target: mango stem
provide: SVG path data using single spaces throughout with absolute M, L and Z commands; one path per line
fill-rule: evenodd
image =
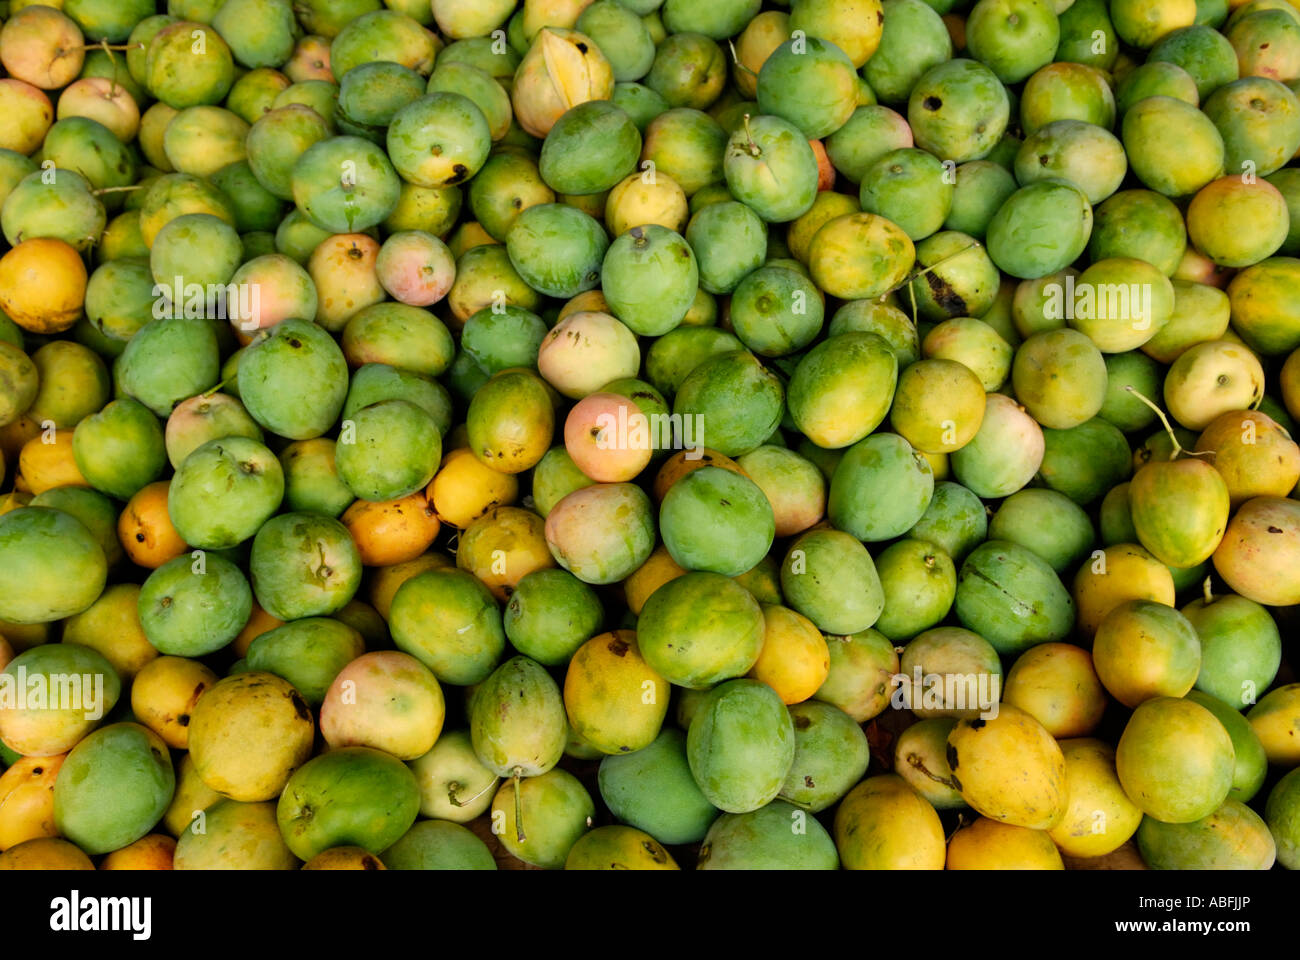
M 515 766 L 513 774 L 513 782 L 517 840 L 521 843 L 525 842 L 527 838 L 522 823 L 522 811 L 520 787 L 521 771 L 521 767 Z
M 463 785 L 458 782 L 454 781 L 449 784 L 449 789 L 447 794 L 449 802 L 456 807 L 461 807 L 466 806 L 481 797 L 495 785 L 495 780 L 490 782 L 486 787 L 473 796 L 464 801 L 457 800 L 457 792 Z
M 1207 606 L 1213 602 L 1214 598 L 1212 592 L 1212 578 L 1207 576 L 1203 583 L 1203 591 L 1204 601 Z
M 749 145 L 748 151 L 752 157 L 759 157 L 762 153 L 761 149 L 753 139 L 750 124 L 750 114 L 746 113 L 743 118 L 743 124 L 745 135 Z
M 1175 460 L 1181 454 L 1186 452 L 1179 442 L 1175 433 L 1166 415 L 1160 408 L 1131 385 L 1127 384 L 1124 389 L 1136 397 L 1156 414 L 1170 438 L 1173 448 L 1169 460 Z
M 917 753 L 909 753 L 906 758 L 909 765 L 925 776 L 933 781 L 941 784 L 955 790 L 961 790 L 955 779 L 943 777 L 932 772 L 926 767 L 922 758 Z

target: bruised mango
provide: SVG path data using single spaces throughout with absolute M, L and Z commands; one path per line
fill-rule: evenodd
M 1064 759 L 1060 748 L 1048 732 L 1032 716 L 1017 708 L 1002 703 L 994 716 L 985 715 L 960 721 L 949 736 L 948 761 L 963 796 L 972 807 L 989 818 L 1005 823 L 1047 831 L 1060 823 L 1068 805 Z

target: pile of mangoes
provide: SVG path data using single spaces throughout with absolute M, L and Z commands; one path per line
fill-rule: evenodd
M 1257 0 L 0 0 L 0 868 L 751 869 L 1043 868 L 1113 864 L 1159 868 L 1300 868 L 1300 445 L 1300 2 Z

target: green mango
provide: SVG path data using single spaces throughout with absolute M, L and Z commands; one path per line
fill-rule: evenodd
M 686 688 L 702 689 L 746 673 L 756 661 L 762 648 L 765 629 L 761 608 L 751 592 L 721 573 L 691 571 L 664 584 L 647 599 L 637 622 L 639 650 L 651 668 L 670 682 Z
M 136 723 L 114 723 L 90 734 L 69 753 L 54 787 L 54 820 L 59 832 L 89 854 L 98 855 L 125 847 L 146 835 L 168 809 L 175 787 L 175 777 L 167 747 L 154 732 Z
M 389 624 L 396 647 L 418 659 L 433 672 L 440 682 L 467 685 L 485 681 L 496 666 L 505 648 L 505 634 L 497 602 L 485 585 L 470 573 L 454 568 L 426 570 L 403 583 L 393 597 L 389 615 Z
M 153 413 L 141 403 L 129 397 L 108 403 L 102 410 L 83 419 L 78 425 L 73 438 L 73 454 L 80 472 L 96 489 L 122 500 L 127 500 L 142 487 L 161 476 L 167 460 L 162 429 Z
M 310 617 L 288 623 L 258 635 L 249 647 L 245 658 L 249 669 L 272 673 L 290 682 L 313 708 L 319 709 L 334 679 L 342 668 L 365 652 L 365 642 L 357 630 L 337 620 L 323 617 Z
M 334 518 L 302 512 L 281 514 L 263 524 L 253 539 L 249 567 L 253 591 L 263 609 L 278 619 L 288 621 L 313 616 L 327 616 L 340 610 L 352 599 L 360 585 L 362 568 L 359 553 L 347 528 Z
M 761 488 L 746 476 L 717 467 L 702 467 L 687 474 L 669 489 L 661 505 L 659 519 L 660 532 L 669 553 L 678 564 L 687 570 L 708 571 L 736 577 L 752 568 L 768 553 L 774 537 L 775 519 L 772 506 Z
M 844 635 L 857 633 L 871 627 L 879 618 L 884 608 L 884 596 L 877 570 L 869 553 L 858 539 L 843 531 L 823 528 L 809 531 L 794 541 L 785 555 L 780 574 L 782 593 L 795 610 L 807 617 L 825 633 Z
M 956 572 L 952 559 L 940 548 L 929 542 L 913 539 L 902 539 L 890 545 L 874 559 L 885 598 L 884 611 L 874 626 L 876 630 L 893 640 L 905 641 L 942 621 L 954 602 L 956 587 Z
M 138 400 L 158 416 L 167 417 L 180 400 L 208 390 L 217 384 L 220 373 L 219 347 L 212 322 L 199 317 L 165 317 L 149 321 L 132 336 L 115 365 L 115 377 L 123 394 Z
M 1231 800 L 1247 803 L 1256 795 L 1264 783 L 1268 770 L 1268 762 L 1263 745 L 1245 717 L 1231 705 L 1201 690 L 1193 689 L 1183 698 L 1202 706 L 1214 714 L 1228 732 L 1234 747 L 1234 766 L 1233 783 L 1228 795 Z
M 687 752 L 692 774 L 704 795 L 716 806 L 729 813 L 744 813 L 759 809 L 778 795 L 794 760 L 795 741 L 791 716 L 772 687 L 754 680 L 739 679 L 725 682 L 711 690 L 699 707 L 691 721 L 687 739 Z
M 629 116 L 609 100 L 590 100 L 573 106 L 560 117 L 547 135 L 541 150 L 538 169 L 543 180 L 555 193 L 585 195 L 608 191 L 636 168 L 642 145 L 641 135 Z
M 1281 664 L 1281 639 L 1277 623 L 1267 609 L 1254 601 L 1235 594 L 1215 596 L 1207 591 L 1206 595 L 1187 604 L 1181 611 L 1194 627 L 1201 642 L 1201 668 L 1194 688 L 1240 710 L 1251 705 L 1271 686 Z
M 417 822 L 391 846 L 380 855 L 385 867 L 391 870 L 496 870 L 496 863 L 487 845 L 467 828 L 459 824 L 437 819 Z
M 1038 477 L 1046 486 L 1063 494 L 1081 506 L 1092 503 L 1117 484 L 1127 480 L 1133 467 L 1127 440 L 1119 429 L 1107 421 L 1095 417 L 1076 426 L 1062 430 L 1043 427 L 1045 451 Z
M 236 565 L 218 554 L 205 555 L 200 551 L 195 551 L 198 556 L 183 554 L 165 563 L 152 572 L 142 586 L 138 603 L 140 624 L 149 642 L 163 654 L 195 658 L 214 652 L 230 643 L 244 627 L 252 612 L 253 594 L 243 573 Z
M 725 813 L 713 823 L 701 847 L 697 870 L 834 870 L 839 868 L 839 858 L 832 836 L 816 819 L 789 803 L 778 799 L 756 810 L 740 813 Z
M 476 755 L 488 769 L 502 777 L 536 777 L 552 769 L 562 756 L 567 734 L 567 721 L 560 689 L 543 667 L 527 657 L 515 656 L 500 666 L 477 687 L 469 707 L 471 737 Z
M 881 433 L 866 437 L 849 448 L 837 467 L 831 480 L 828 498 L 828 516 L 835 526 L 864 541 L 883 541 L 902 535 L 921 519 L 933 495 L 934 477 L 929 462 L 904 439 L 894 433 Z
M 955 603 L 957 615 L 963 625 L 986 639 L 1004 656 L 1013 656 L 1038 643 L 1063 640 L 1074 628 L 1075 603 L 1052 567 L 1031 550 L 1008 541 L 986 541 L 969 555 L 959 571 Z
M 1136 834 L 1136 840 L 1143 859 L 1150 868 L 1158 870 L 1269 870 L 1276 859 L 1276 845 L 1263 818 L 1239 800 L 1229 799 L 1208 816 L 1188 823 L 1165 823 L 1148 815 L 1143 817 Z
M 861 441 L 882 422 L 889 411 L 898 377 L 899 359 L 887 340 L 875 332 L 852 330 L 836 331 L 835 327 L 843 312 L 843 307 L 832 320 L 830 337 L 807 352 L 799 361 L 789 382 L 787 400 L 792 421 L 813 443 L 826 448 L 843 449 Z
M 861 779 L 868 767 L 870 751 L 865 733 L 852 717 L 832 704 L 816 700 L 811 700 L 789 706 L 795 741 L 794 759 L 778 797 L 814 814 L 833 805 Z
M 251 416 L 267 430 L 290 439 L 299 440 L 320 436 L 329 430 L 338 419 L 348 392 L 348 368 L 343 351 L 328 332 L 310 320 L 291 318 L 283 321 L 259 336 L 242 353 L 238 368 L 239 396 Z
M 28 506 L 35 507 L 47 507 L 62 511 L 78 519 L 93 534 L 103 550 L 110 569 L 114 567 L 124 554 L 121 542 L 118 537 L 118 508 L 116 503 L 103 493 L 83 487 L 70 485 L 50 488 L 32 498 Z
M 958 164 L 988 156 L 998 144 L 1007 128 L 1011 113 L 1011 106 L 1007 89 L 987 66 L 972 59 L 958 58 L 941 63 L 926 71 L 913 85 L 908 101 L 907 118 L 917 146 L 944 160 L 951 160 Z
M 1277 860 L 1290 870 L 1300 869 L 1300 772 L 1293 770 L 1276 783 L 1270 793 L 1265 810 L 1266 822 L 1277 844 Z
M 317 756 L 298 768 L 290 777 L 278 801 L 276 815 L 286 845 L 301 860 L 309 860 L 327 848 L 346 845 L 359 846 L 377 855 L 389 848 L 408 831 L 419 813 L 419 789 L 413 773 L 397 758 L 369 747 L 342 747 Z
M 943 549 L 955 563 L 961 562 L 969 552 L 985 539 L 989 528 L 989 518 L 987 508 L 975 494 L 960 484 L 942 479 L 935 483 L 932 498 L 923 515 L 906 535 L 914 539 L 931 542 Z
M 592 826 L 595 813 L 594 803 L 582 783 L 567 771 L 558 768 L 512 783 L 503 783 L 496 793 L 492 807 L 492 822 L 499 825 L 498 839 L 510 854 L 527 863 L 547 869 L 562 869 L 573 846 Z
M 1029 549 L 1048 562 L 1059 576 L 1075 566 L 1086 556 L 1096 541 L 1096 533 L 1089 515 L 1076 503 L 1054 489 L 1025 488 L 1004 499 L 989 522 L 988 535 L 991 539 L 1009 541 Z M 1115 542 L 1134 542 L 1124 539 Z
M 617 819 L 647 832 L 661 843 L 670 845 L 694 843 L 702 839 L 719 812 L 701 791 L 692 776 L 687 756 L 686 735 L 679 730 L 664 728 L 652 744 L 631 754 L 605 756 L 601 761 L 598 776 L 599 791 L 603 800 Z

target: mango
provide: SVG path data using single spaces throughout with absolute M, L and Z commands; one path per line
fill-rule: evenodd
M 939 816 L 927 800 L 897 774 L 881 774 L 863 780 L 843 800 L 836 811 L 833 832 L 842 867 L 851 870 L 892 869 L 942 870 L 945 862 L 945 835 Z
M 1047 731 L 1030 715 L 1015 707 L 1002 704 L 995 715 L 960 720 L 949 736 L 948 761 L 963 796 L 976 811 L 998 822 L 1049 831 L 1063 820 L 1069 802 L 1066 787 L 1064 758 L 1060 747 Z
M 711 690 L 691 720 L 687 746 L 692 774 L 709 801 L 726 812 L 743 813 L 757 809 L 777 796 L 793 761 L 795 748 L 792 720 L 780 698 L 770 687 L 752 680 L 731 680 Z

